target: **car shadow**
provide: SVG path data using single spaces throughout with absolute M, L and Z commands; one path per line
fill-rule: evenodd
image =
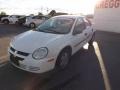
M 0 89 L 13 90 L 81 90 L 105 90 L 104 83 L 101 72 L 98 60 L 93 46 L 90 46 L 88 50 L 83 48 L 77 52 L 77 53 L 72 56 L 69 65 L 63 70 L 55 70 L 55 69 L 49 72 L 41 74 L 37 74 L 29 73 L 25 71 L 23 71 L 14 67 L 9 63 L 1 68 L 0 69 L 0 83 L 4 85 L 0 86 Z M 12 84 L 11 82 L 12 80 Z
M 90 46 L 88 50 L 87 50 L 83 48 L 76 53 L 76 54 L 71 57 L 71 60 L 69 64 L 66 68 L 67 69 L 56 71 L 58 70 L 54 70 L 48 73 L 44 73 L 43 76 L 36 75 L 38 76 L 30 83 L 25 87 L 29 88 L 25 90 L 29 90 L 61 90 L 93 90 L 105 90 L 103 78 L 101 72 L 101 71 L 98 60 L 97 59 L 97 55 L 96 57 L 95 51 L 93 46 Z M 42 77 L 42 81 L 41 79 Z M 92 84 L 91 82 L 92 80 Z M 33 87 L 30 87 L 31 86 Z

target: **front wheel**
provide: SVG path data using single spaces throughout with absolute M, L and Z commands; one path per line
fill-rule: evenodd
M 56 67 L 60 69 L 63 69 L 68 65 L 71 55 L 70 51 L 67 49 L 66 49 L 62 50 L 62 51 L 59 55 L 56 62 Z

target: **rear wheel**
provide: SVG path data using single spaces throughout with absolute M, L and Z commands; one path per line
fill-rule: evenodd
M 71 55 L 71 53 L 69 49 L 65 49 L 63 50 L 62 50 L 57 59 L 56 63 L 56 67 L 59 69 L 63 69 L 68 65 Z
M 95 38 L 95 33 L 94 33 L 90 41 L 88 42 L 90 46 L 92 46 Z
M 15 24 L 18 25 L 18 21 L 16 21 Z
M 30 23 L 29 27 L 30 25 L 30 28 L 35 28 L 36 27 L 35 23 Z
M 4 25 L 5 24 L 9 24 L 9 21 L 7 20 L 3 20 Z

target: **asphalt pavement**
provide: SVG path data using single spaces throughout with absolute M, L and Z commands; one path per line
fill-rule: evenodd
M 93 47 L 88 48 L 90 49 L 86 49 L 82 48 L 81 50 L 71 57 L 71 60 L 69 64 L 65 70 L 58 71 L 54 70 L 48 73 L 38 74 L 34 74 L 23 71 L 18 69 L 14 67 L 8 62 L 1 66 L 0 64 L 0 90 L 106 90 L 105 81 L 103 77 L 103 74 L 100 65 L 99 59 L 95 52 L 95 48 Z M 120 73 L 119 69 L 120 67 L 120 63 L 119 58 L 120 54 L 120 34 L 112 33 L 97 31 L 96 36 L 96 40 L 95 38 L 96 43 L 98 43 L 100 51 L 102 56 L 103 62 L 104 62 L 108 77 L 111 88 L 111 90 L 120 90 L 120 84 L 119 86 L 120 81 L 120 77 L 119 79 Z M 26 31 L 30 29 L 28 28 L 19 26 L 11 25 L 0 25 L 0 39 L 2 39 L 4 37 L 12 37 L 15 35 Z M 7 47 L 7 46 L 8 45 L 4 46 Z
M 101 32 L 97 32 L 97 34 L 96 39 L 99 44 L 102 56 L 108 73 L 108 78 L 109 78 L 112 90 L 120 90 L 120 76 L 119 78 L 120 74 L 120 69 L 119 71 L 120 65 L 120 34 L 114 33 Z

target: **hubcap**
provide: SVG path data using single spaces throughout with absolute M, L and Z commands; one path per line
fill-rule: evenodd
M 4 21 L 5 24 L 9 23 L 7 22 L 9 21 Z
M 34 28 L 36 26 L 33 24 L 31 24 L 31 28 Z
M 61 59 L 60 66 L 64 68 L 68 63 L 69 59 L 69 57 L 68 53 L 64 53 L 61 55 Z

